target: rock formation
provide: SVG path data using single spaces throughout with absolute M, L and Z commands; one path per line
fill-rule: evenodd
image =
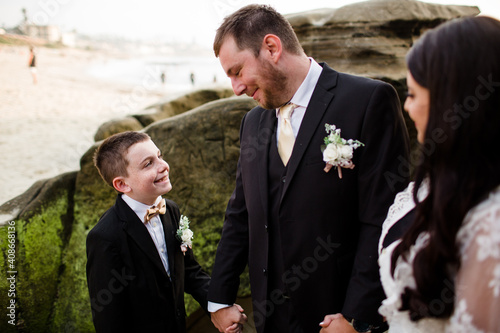
M 172 99 L 162 100 L 157 103 L 150 106 L 145 110 L 142 113 L 118 119 L 111 120 L 101 125 L 97 131 L 94 138 L 96 142 L 104 139 L 113 134 L 129 130 L 140 130 L 154 122 L 174 116 L 195 108 L 211 101 L 229 97 L 234 95 L 232 89 L 226 88 L 220 88 L 218 89 L 206 89 L 200 90 Z
M 199 90 L 169 101 L 161 101 L 149 107 L 148 110 L 154 110 L 155 112 L 146 114 L 136 115 L 134 116 L 145 126 L 146 126 L 152 123 L 187 111 L 214 100 L 230 97 L 234 95 L 232 89 L 226 89 L 209 89 Z
M 432 28 L 443 22 L 459 17 L 479 15 L 479 8 L 472 6 L 444 5 L 426 3 L 412 0 L 372 0 L 352 4 L 336 9 L 321 9 L 286 16 L 295 31 L 306 53 L 319 61 L 324 61 L 339 71 L 382 79 L 386 78 L 397 81 L 406 77 L 404 57 L 415 40 L 428 29 Z

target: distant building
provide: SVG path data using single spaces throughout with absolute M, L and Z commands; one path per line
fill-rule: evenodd
M 27 24 L 23 26 L 24 33 L 28 36 L 33 38 L 37 38 L 45 40 L 50 43 L 60 43 L 62 40 L 62 35 L 59 27 L 51 25 L 41 25 Z

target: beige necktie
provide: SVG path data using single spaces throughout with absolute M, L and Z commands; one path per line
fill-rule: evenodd
M 292 152 L 295 140 L 291 124 L 290 118 L 292 111 L 297 107 L 294 103 L 289 103 L 280 108 L 279 113 L 281 120 L 280 128 L 278 140 L 278 151 L 281 158 L 286 167 Z
M 165 199 L 163 199 L 158 203 L 159 204 L 148 209 L 144 218 L 145 222 L 146 223 L 147 223 L 155 216 L 159 214 L 165 214 L 166 210 L 166 206 Z

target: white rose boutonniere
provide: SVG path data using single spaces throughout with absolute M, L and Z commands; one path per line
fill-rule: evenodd
M 322 146 L 323 155 L 323 159 L 326 163 L 324 171 L 328 173 L 333 166 L 337 167 L 339 178 L 342 178 L 342 173 L 341 168 L 354 168 L 352 161 L 354 149 L 365 145 L 357 140 L 351 140 L 353 139 L 346 140 L 340 137 L 341 130 L 334 125 L 325 124 L 325 129 L 328 134 L 324 139 L 325 146 Z
M 185 255 L 186 251 L 190 248 L 192 249 L 192 239 L 194 234 L 193 234 L 192 230 L 189 229 L 189 225 L 190 221 L 189 220 L 186 216 L 182 215 L 181 216 L 180 221 L 179 228 L 177 231 L 177 237 L 181 242 L 181 249 L 184 255 Z

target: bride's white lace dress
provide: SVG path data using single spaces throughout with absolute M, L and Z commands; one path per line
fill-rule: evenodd
M 491 192 L 488 197 L 475 207 L 469 211 L 457 235 L 457 241 L 459 246 L 461 266 L 455 277 L 456 299 L 451 298 L 449 293 L 445 290 L 439 299 L 432 302 L 431 308 L 438 312 L 445 302 L 454 302 L 454 312 L 450 318 L 446 319 L 425 318 L 416 322 L 411 321 L 407 311 L 399 311 L 401 304 L 401 295 L 406 287 L 415 288 L 412 263 L 416 253 L 428 243 L 428 233 L 421 233 L 409 253 L 408 262 L 398 258 L 393 278 L 391 271 L 391 255 L 399 240 L 382 250 L 382 242 L 389 229 L 400 219 L 415 207 L 413 197 L 414 183 L 410 183 L 408 188 L 397 195 L 394 203 L 390 208 L 387 218 L 384 223 L 381 239 L 379 245 L 379 262 L 381 279 L 387 298 L 378 310 L 388 321 L 391 333 L 403 333 L 420 332 L 424 333 L 443 332 L 465 332 L 469 333 L 480 332 L 500 332 L 500 186 Z M 420 199 L 425 198 L 427 192 L 423 185 L 418 194 Z

